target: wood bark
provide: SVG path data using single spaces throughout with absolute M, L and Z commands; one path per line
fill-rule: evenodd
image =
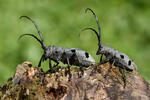
M 106 63 L 102 65 L 96 65 L 98 64 L 88 67 L 90 68 L 84 68 L 84 73 L 82 76 L 79 70 L 75 68 L 71 68 L 71 72 L 72 76 L 71 81 L 68 81 L 68 74 L 67 68 L 63 67 L 59 68 L 58 72 L 52 73 L 48 73 L 44 72 L 41 68 L 35 67 L 34 68 L 30 62 L 24 62 L 23 64 L 19 64 L 16 68 L 16 70 L 14 76 L 7 81 L 6 83 L 1 85 L 0 88 L 0 94 L 1 100 L 150 100 L 150 88 L 148 82 L 142 78 L 140 74 L 135 70 L 132 72 L 126 72 L 127 85 L 124 89 L 123 86 L 124 82 L 123 84 L 122 76 L 121 72 L 119 68 L 114 66 L 106 78 L 104 78 L 111 64 L 107 63 Z

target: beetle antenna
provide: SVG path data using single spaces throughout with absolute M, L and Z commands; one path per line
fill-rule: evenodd
M 33 21 L 30 17 L 26 16 L 20 16 L 20 20 L 22 18 L 26 18 L 31 21 L 34 25 L 40 37 L 42 42 L 43 42 L 43 38 L 41 33 L 37 25 L 34 20 Z
M 90 30 L 92 30 L 96 35 L 98 39 L 98 41 L 100 41 L 99 38 L 100 39 L 98 34 L 96 30 L 94 28 L 88 27 L 90 28 L 86 28 L 82 29 L 79 33 L 79 37 L 80 35 L 83 31 Z
M 98 24 L 99 37 L 98 36 L 99 40 L 98 38 L 99 42 L 99 46 L 101 47 L 101 30 L 98 18 L 97 17 L 93 10 L 89 8 L 88 8 L 84 11 L 87 12 L 88 10 L 91 11 L 94 16 L 96 20 L 97 26 Z
M 43 45 L 43 42 L 34 35 L 32 34 L 23 34 L 19 36 L 18 41 L 22 38 L 22 37 L 27 35 L 32 37 L 36 39 L 41 45 L 44 50 L 47 48 Z

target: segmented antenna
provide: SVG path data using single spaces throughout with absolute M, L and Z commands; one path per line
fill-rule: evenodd
M 97 26 L 98 24 L 99 36 L 101 36 L 101 30 L 100 26 L 99 21 L 95 13 L 94 14 L 94 10 L 93 12 L 90 8 L 88 8 L 85 10 L 85 14 L 88 10 L 91 11 L 94 16 L 96 20 Z
M 79 33 L 79 37 L 80 35 L 83 31 L 89 30 L 92 30 L 96 35 L 98 39 L 99 42 L 100 40 L 99 36 L 97 32 L 94 28 L 89 27 L 91 28 L 86 28 L 82 29 Z
M 20 20 L 22 18 L 26 18 L 31 21 L 34 25 L 40 37 L 42 42 L 43 42 L 43 38 L 41 33 L 36 23 L 35 24 L 35 20 L 34 22 L 30 17 L 26 16 L 20 16 Z
M 30 17 L 27 16 L 20 16 L 20 20 L 21 18 L 26 18 L 31 21 L 34 25 L 40 37 L 40 39 L 39 39 L 34 35 L 33 34 L 22 34 L 19 38 L 19 39 L 25 35 L 31 36 L 34 37 L 36 40 L 40 42 L 41 45 L 41 44 L 43 49 L 46 49 L 46 47 L 44 43 L 42 35 L 36 23 Z M 40 40 L 41 39 L 41 40 Z
M 27 35 L 32 37 L 36 39 L 41 45 L 43 45 L 41 40 L 36 37 L 35 35 L 31 34 L 23 34 L 19 36 L 18 41 L 22 38 L 22 37 Z
M 89 8 L 88 8 L 84 11 L 87 12 L 88 10 L 91 11 L 94 16 L 96 20 L 97 26 L 98 24 L 99 37 L 98 36 L 99 40 L 98 38 L 99 42 L 99 46 L 101 47 L 101 30 L 98 18 L 97 17 L 93 10 Z
M 88 10 L 91 11 L 94 16 L 95 16 L 96 20 L 98 26 L 99 34 L 98 33 L 94 28 L 86 28 L 82 29 L 79 33 L 79 37 L 81 33 L 82 32 L 86 30 L 91 30 L 97 35 L 99 48 L 103 47 L 101 45 L 101 30 L 100 26 L 99 21 L 95 13 L 89 8 L 88 8 L 84 11 L 87 12 Z

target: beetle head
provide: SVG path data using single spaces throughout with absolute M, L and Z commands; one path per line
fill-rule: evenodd
M 96 53 L 96 55 L 98 55 L 102 54 L 101 50 L 103 49 L 100 47 L 99 47 Z

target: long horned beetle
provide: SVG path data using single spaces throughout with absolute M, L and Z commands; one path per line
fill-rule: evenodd
M 29 33 L 30 34 L 24 34 L 20 35 L 20 38 L 19 36 L 18 40 L 22 38 L 24 36 L 30 36 L 34 38 L 41 44 L 42 48 L 44 51 L 44 52 L 39 62 L 38 67 L 42 66 L 41 65 L 41 62 L 46 60 L 49 59 L 49 69 L 50 67 L 49 71 L 53 71 L 52 69 L 51 60 L 55 62 L 57 64 L 52 67 L 54 67 L 58 65 L 60 61 L 64 63 L 64 64 L 68 64 L 69 80 L 71 79 L 70 66 L 73 65 L 80 66 L 81 73 L 83 74 L 83 72 L 82 67 L 85 66 L 83 67 L 88 67 L 96 63 L 95 62 L 95 61 L 93 57 L 88 53 L 86 51 L 75 48 L 64 48 L 57 46 L 50 46 L 46 47 L 46 46 L 43 39 L 42 35 L 37 25 L 30 17 L 26 16 L 22 16 L 19 18 L 26 18 L 31 21 L 34 25 L 40 37 L 40 39 L 34 35 Z
M 98 39 L 98 47 L 99 47 L 97 51 L 96 55 L 100 55 L 101 53 L 100 62 L 98 63 L 102 64 L 108 62 L 112 63 L 111 64 L 110 68 L 108 70 L 107 74 L 106 73 L 105 78 L 108 73 L 109 73 L 112 68 L 113 64 L 114 65 L 122 69 L 123 69 L 123 76 L 124 88 L 126 87 L 126 75 L 125 70 L 132 72 L 135 68 L 136 70 L 136 67 L 134 63 L 132 61 L 127 55 L 112 48 L 108 46 L 102 45 L 101 40 L 101 30 L 100 26 L 99 21 L 95 13 L 89 8 L 88 7 L 85 11 L 85 12 L 90 11 L 94 16 L 96 20 L 96 22 L 98 26 L 98 33 L 94 28 L 90 28 L 92 27 L 82 29 L 79 34 L 80 36 L 80 33 L 86 30 L 92 30 L 96 35 Z M 101 59 L 103 58 L 103 54 L 106 58 L 105 59 Z

